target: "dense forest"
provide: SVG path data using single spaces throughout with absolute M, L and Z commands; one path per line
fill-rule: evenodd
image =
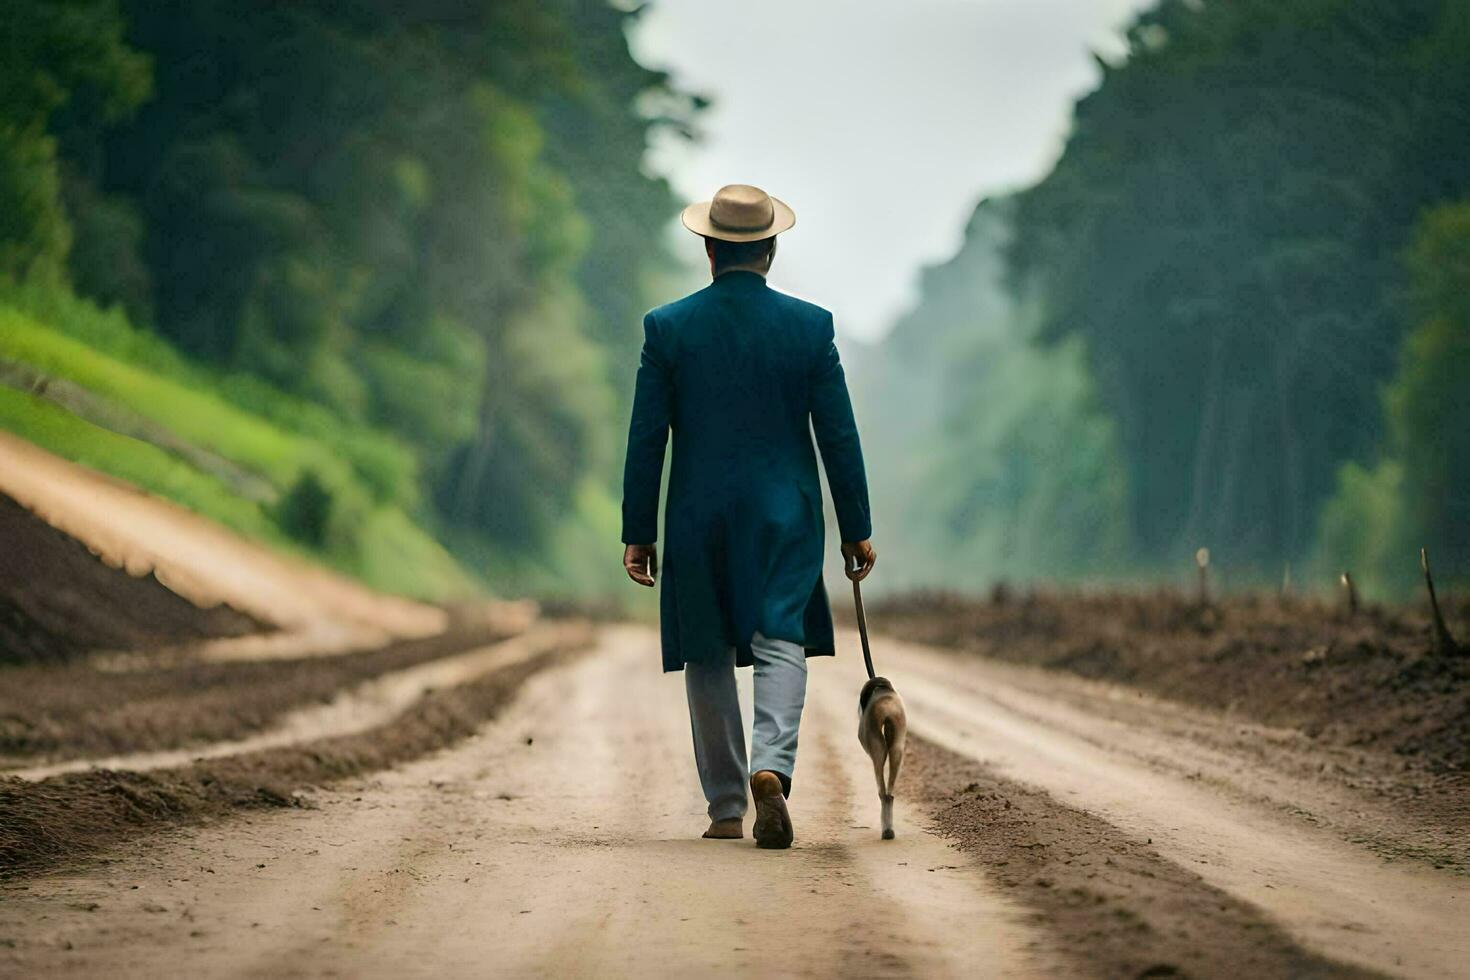
M 366 0 L 240 3 L 230 0 L 13 0 L 0 9 L 0 303 L 15 316 L 0 348 L 0 367 L 29 363 L 125 400 L 135 368 L 218 395 L 287 442 L 308 439 L 298 464 L 273 473 L 274 458 L 253 467 L 248 445 L 234 453 L 217 426 L 198 434 L 205 447 L 234 457 L 208 473 L 259 513 L 217 501 L 214 486 L 194 494 L 240 525 L 264 525 L 352 570 L 394 562 L 363 539 L 369 515 L 390 508 L 493 577 L 574 575 L 575 569 L 548 567 L 577 552 L 566 531 L 612 521 L 611 479 L 628 397 L 624 366 L 635 361 L 648 284 L 670 270 L 660 242 L 676 205 L 667 185 L 640 167 L 651 126 L 690 131 L 703 101 L 680 93 L 629 56 L 623 27 L 633 13 L 579 0 L 432 0 L 411 4 Z M 195 424 L 188 410 L 134 424 L 132 436 L 166 429 L 170 447 Z M 14 405 L 8 425 L 34 437 L 45 405 Z M 158 399 L 142 395 L 105 415 L 154 414 Z
M 1417 573 L 1417 548 L 1426 543 L 1445 577 L 1470 578 L 1470 60 L 1470 8 L 1456 0 L 1245 0 L 1229 3 L 1165 0 L 1129 28 L 1127 57 L 1100 64 L 1101 83 L 1075 107 L 1072 131 L 1054 169 L 1036 185 L 978 206 L 959 254 L 923 275 L 920 301 L 864 364 L 862 417 L 877 444 L 876 523 L 896 531 L 890 580 L 975 587 L 997 579 L 1175 578 L 1198 547 L 1209 547 L 1228 582 L 1274 584 L 1295 568 L 1297 581 L 1322 588 L 1344 567 L 1383 596 L 1403 592 Z
M 588 541 L 615 541 L 615 476 L 642 311 L 686 285 L 661 244 L 677 205 L 667 185 L 642 167 L 651 129 L 694 133 L 705 103 L 632 60 L 623 30 L 638 13 L 576 0 L 240 3 L 223 0 L 11 0 L 0 20 L 0 427 L 392 589 L 440 598 L 491 581 L 538 593 L 606 588 L 606 556 Z M 1470 6 L 1453 0 L 1164 0 L 1129 27 L 1126 56 L 1099 63 L 1100 84 L 1078 102 L 1061 158 L 1042 181 L 978 205 L 957 256 L 923 273 L 919 301 L 878 348 L 853 355 L 887 586 L 1176 578 L 1204 546 L 1227 582 L 1325 584 L 1342 567 L 1385 597 L 1412 585 L 1418 545 L 1427 544 L 1445 578 L 1470 578 Z

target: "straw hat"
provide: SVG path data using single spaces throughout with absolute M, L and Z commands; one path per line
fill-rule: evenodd
M 750 185 L 732 184 L 719 189 L 712 200 L 691 204 L 682 211 L 681 220 L 685 227 L 696 234 L 729 242 L 746 242 L 762 240 L 789 230 L 795 223 L 795 214 L 785 203 Z

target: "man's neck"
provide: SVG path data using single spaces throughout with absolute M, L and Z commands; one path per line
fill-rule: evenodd
M 766 279 L 768 268 L 749 265 L 735 265 L 723 268 L 718 272 L 714 274 L 713 278 L 717 279 L 727 274 L 737 272 L 747 272 L 755 274 Z

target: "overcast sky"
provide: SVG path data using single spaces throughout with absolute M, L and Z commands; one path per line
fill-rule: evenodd
M 918 268 L 953 255 L 972 208 L 983 196 L 1034 182 L 1050 168 L 1062 146 L 1074 100 L 1094 86 L 1098 75 L 1090 52 L 1119 53 L 1119 35 L 1143 0 L 746 0 L 738 4 L 691 0 L 654 0 L 631 35 L 634 54 L 648 66 L 671 70 L 679 87 L 710 95 L 716 103 L 704 118 L 705 141 L 693 147 L 669 141 L 653 146 L 649 161 L 687 200 L 706 199 L 725 182 L 755 183 L 793 206 L 798 224 L 784 237 L 772 284 L 835 310 L 839 332 L 866 339 L 876 338 L 911 301 Z M 698 257 L 698 241 L 685 232 L 679 246 Z

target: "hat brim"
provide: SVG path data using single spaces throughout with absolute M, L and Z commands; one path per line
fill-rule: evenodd
M 761 229 L 738 231 L 717 226 L 710 219 L 711 201 L 693 203 L 686 207 L 681 215 L 681 223 L 694 234 L 730 242 L 745 242 L 758 241 L 783 233 L 794 226 L 796 218 L 793 210 L 779 199 L 772 197 L 773 219 L 771 225 Z

